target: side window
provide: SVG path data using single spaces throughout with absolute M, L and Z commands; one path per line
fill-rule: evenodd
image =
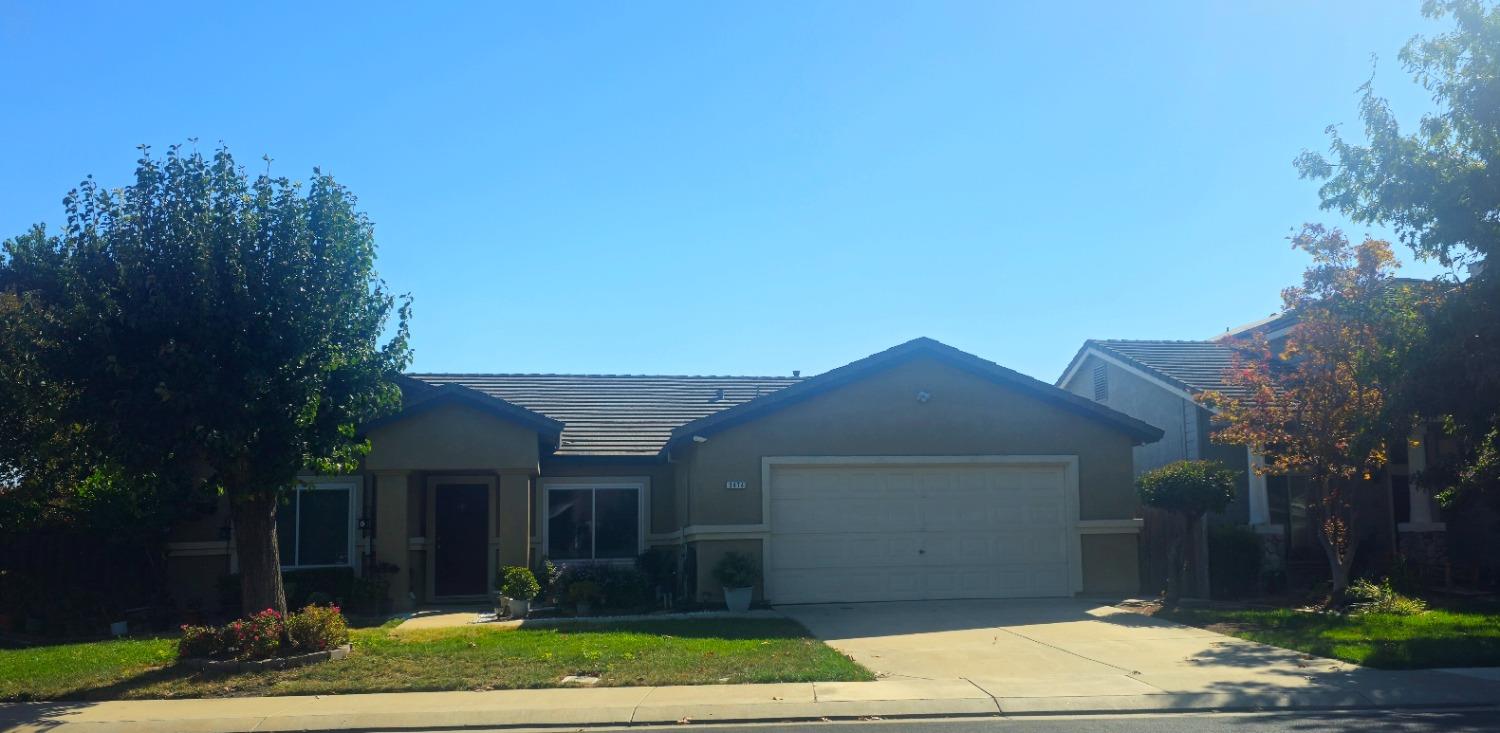
M 351 527 L 354 505 L 352 484 L 344 482 L 328 482 L 296 487 L 278 508 L 277 517 L 278 545 L 283 568 L 351 565 L 353 550 Z

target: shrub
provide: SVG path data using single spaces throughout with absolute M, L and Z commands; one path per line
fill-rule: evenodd
M 503 596 L 522 601 L 528 601 L 536 597 L 540 590 L 540 586 L 534 574 L 527 568 L 519 566 L 508 566 L 503 569 L 499 581 L 500 591 Z
M 559 595 L 561 570 L 549 560 L 543 558 L 538 561 L 534 574 L 539 584 L 539 596 L 555 603 L 561 602 Z
M 675 592 L 677 585 L 677 570 L 678 560 L 675 547 L 652 547 L 637 558 L 636 566 L 646 577 L 649 584 L 658 592 Z
M 182 634 L 179 640 L 178 653 L 179 658 L 202 658 L 213 657 L 222 655 L 224 646 L 221 629 L 208 626 L 199 626 L 183 625 L 181 629 Z
M 581 580 L 567 585 L 567 600 L 574 605 L 591 604 L 599 601 L 603 597 L 602 589 L 597 583 L 586 580 Z
M 580 601 L 572 587 L 580 583 L 590 583 L 593 587 L 590 601 L 607 610 L 637 610 L 650 606 L 652 597 L 649 583 L 645 575 L 633 567 L 621 565 L 600 563 L 568 566 L 562 571 L 554 584 L 557 596 L 572 604 Z
M 183 626 L 178 648 L 179 658 L 231 658 L 243 660 L 258 660 L 330 649 L 349 642 L 349 630 L 338 606 L 308 606 L 301 611 L 282 616 L 270 608 L 248 618 L 238 619 L 223 627 Z
M 357 613 L 373 614 L 382 612 L 382 608 L 389 599 L 390 582 L 386 577 L 371 576 L 355 578 L 351 589 L 350 604 Z
M 290 653 L 294 654 L 328 650 L 343 645 L 349 641 L 349 631 L 345 619 L 337 606 L 323 606 L 311 605 L 298 612 L 289 614 L 285 624 L 286 636 L 291 648 Z
M 1424 613 L 1427 609 L 1425 601 L 1402 595 L 1393 589 L 1388 579 L 1378 584 L 1366 579 L 1357 579 L 1348 588 L 1345 593 L 1351 601 L 1350 607 L 1353 614 L 1380 613 L 1407 616 Z
M 284 620 L 281 614 L 269 608 L 248 618 L 233 621 L 224 628 L 223 635 L 227 648 L 223 650 L 227 655 L 243 660 L 254 660 L 265 659 L 277 656 L 281 646 L 281 641 L 284 631 Z
M 757 563 L 747 553 L 731 551 L 724 554 L 715 565 L 712 571 L 714 577 L 724 588 L 744 588 L 753 586 L 760 578 L 760 570 Z

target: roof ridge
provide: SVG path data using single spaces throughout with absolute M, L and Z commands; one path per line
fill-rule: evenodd
M 1192 344 L 1217 345 L 1220 343 L 1212 339 L 1089 339 L 1090 342 L 1107 344 L 1110 343 L 1145 343 L 1168 344 Z
M 787 375 L 709 375 L 663 374 L 599 373 L 561 373 L 539 372 L 406 372 L 406 376 L 417 378 L 424 377 L 559 377 L 582 378 L 644 378 L 667 379 L 730 379 L 753 380 L 779 380 L 800 381 L 807 377 Z

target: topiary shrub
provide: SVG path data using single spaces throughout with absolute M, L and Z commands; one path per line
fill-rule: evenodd
M 540 591 L 540 586 L 534 574 L 527 568 L 519 566 L 506 566 L 502 571 L 499 581 L 500 593 L 505 597 L 523 601 L 529 601 L 537 596 Z
M 1216 461 L 1199 460 L 1195 461 L 1178 461 L 1144 473 L 1136 481 L 1139 496 L 1143 504 L 1177 514 L 1185 520 L 1185 532 L 1173 542 L 1168 554 L 1169 579 L 1165 599 L 1168 604 L 1175 604 L 1181 596 L 1188 556 L 1184 549 L 1187 539 L 1195 535 L 1198 524 L 1206 513 L 1222 511 L 1233 499 L 1239 474 Z

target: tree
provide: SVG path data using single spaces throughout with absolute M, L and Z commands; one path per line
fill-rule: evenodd
M 1364 143 L 1346 140 L 1337 127 L 1329 127 L 1330 146 L 1327 154 L 1305 151 L 1295 162 L 1302 177 L 1324 181 L 1319 190 L 1323 208 L 1340 212 L 1356 222 L 1389 226 L 1419 257 L 1435 259 L 1446 266 L 1470 265 L 1471 277 L 1455 284 L 1433 314 L 1430 336 L 1410 374 L 1410 407 L 1430 420 L 1444 423 L 1457 444 L 1457 453 L 1433 464 L 1418 480 L 1449 500 L 1468 489 L 1500 489 L 1500 274 L 1486 265 L 1500 246 L 1500 87 L 1500 8 L 1478 0 L 1425 0 L 1422 13 L 1433 19 L 1452 18 L 1451 32 L 1409 41 L 1399 56 L 1402 66 L 1431 94 L 1437 110 L 1424 116 L 1414 131 L 1403 132 L 1389 106 L 1368 83 L 1363 86 L 1360 106 Z
M 36 491 L 76 491 L 84 477 L 102 477 L 111 489 L 150 498 L 216 490 L 228 498 L 246 611 L 285 608 L 275 527 L 277 506 L 303 470 L 330 473 L 352 470 L 368 445 L 356 438 L 356 425 L 396 406 L 400 396 L 391 378 L 408 364 L 409 297 L 398 303 L 376 276 L 373 228 L 346 189 L 316 169 L 306 186 L 264 174 L 251 179 L 223 147 L 208 158 L 173 147 L 159 160 L 143 148 L 133 184 L 115 191 L 102 190 L 90 177 L 64 198 L 67 227 L 55 235 L 40 225 L 4 244 L 0 267 L 0 373 L 13 384 L 0 392 L 4 427 L 19 430 L 0 441 L 0 462 Z
M 1213 434 L 1217 442 L 1242 444 L 1265 457 L 1264 473 L 1304 476 L 1315 491 L 1308 509 L 1328 561 L 1335 595 L 1347 588 L 1351 564 L 1364 535 L 1356 521 L 1358 506 L 1354 493 L 1386 464 L 1389 437 L 1406 438 L 1414 424 L 1395 398 L 1424 330 L 1417 288 L 1392 278 L 1397 265 L 1388 242 L 1368 239 L 1356 247 L 1340 232 L 1309 224 L 1293 240 L 1293 245 L 1308 252 L 1315 262 L 1304 274 L 1302 286 L 1283 291 L 1284 308 L 1298 319 L 1281 350 L 1274 353 L 1263 337 L 1237 344 L 1235 365 L 1226 375 L 1226 391 L 1204 393 L 1200 399 L 1215 411 L 1223 426 Z
M 1238 474 L 1216 461 L 1197 460 L 1193 461 L 1178 461 L 1144 473 L 1137 480 L 1137 490 L 1143 504 L 1173 513 L 1184 520 L 1184 533 L 1174 541 L 1168 554 L 1169 574 L 1166 601 L 1173 605 L 1180 599 L 1187 563 L 1186 542 L 1197 535 L 1199 522 L 1205 514 L 1222 510 L 1233 500 Z

